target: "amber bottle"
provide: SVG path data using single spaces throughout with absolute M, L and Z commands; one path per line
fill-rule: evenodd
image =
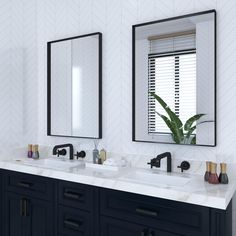
M 210 165 L 210 173 L 209 177 L 208 182 L 212 184 L 219 184 L 219 179 L 217 173 L 217 164 L 212 162 Z

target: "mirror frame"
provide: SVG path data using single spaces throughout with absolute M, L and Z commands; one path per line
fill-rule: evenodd
M 132 141 L 135 142 L 155 143 L 166 144 L 182 145 L 191 146 L 198 146 L 215 147 L 217 144 L 217 24 L 216 11 L 217 10 L 214 9 L 210 10 L 194 13 L 179 16 L 153 21 L 137 24 L 132 26 Z M 207 14 L 208 14 L 213 12 L 214 16 L 214 68 L 214 115 L 215 119 L 214 130 L 215 137 L 214 138 L 214 144 L 212 145 L 198 144 L 180 144 L 164 142 L 137 140 L 135 137 L 135 32 L 136 28 L 144 26 L 151 24 L 161 23 L 163 22 L 175 20 L 189 17 Z
M 47 136 L 65 137 L 76 138 L 97 139 L 101 139 L 102 137 L 102 33 L 100 32 L 94 32 L 96 33 L 91 33 L 72 37 L 55 40 L 47 42 Z M 98 136 L 96 137 L 76 136 L 53 134 L 51 132 L 51 44 L 63 41 L 70 40 L 87 37 L 91 36 L 95 36 L 93 35 L 98 35 L 98 111 L 99 109 L 98 116 Z

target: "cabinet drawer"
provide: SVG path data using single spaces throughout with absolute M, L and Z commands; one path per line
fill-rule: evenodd
M 51 179 L 44 177 L 43 177 L 27 174 L 11 171 L 6 171 L 4 174 L 4 184 L 6 191 L 14 192 L 19 193 L 37 198 L 48 200 L 52 199 L 55 191 L 54 190 L 54 181 Z
M 59 203 L 63 205 L 77 208 L 82 209 L 87 211 L 91 211 L 93 208 L 93 191 L 94 193 L 93 188 L 87 185 L 74 183 L 63 181 L 59 181 L 59 185 L 58 189 L 59 193 Z
M 59 234 L 65 236 L 82 236 L 80 235 L 92 236 L 93 223 L 92 216 L 90 213 L 81 210 L 69 208 L 70 207 L 59 206 L 58 230 Z
M 181 233 L 182 234 L 175 233 L 168 230 L 168 231 L 159 230 L 155 228 L 150 228 L 146 226 L 140 224 L 136 224 L 120 220 L 110 218 L 106 217 L 101 217 L 101 226 L 100 235 L 105 236 L 185 236 L 185 235 Z
M 209 235 L 209 210 L 208 208 L 187 204 L 156 198 L 135 194 L 118 191 L 103 189 L 101 189 L 100 194 L 100 210 L 102 215 L 104 215 L 144 224 L 166 230 L 170 229 L 170 228 L 176 232 L 186 233 L 186 235 Z

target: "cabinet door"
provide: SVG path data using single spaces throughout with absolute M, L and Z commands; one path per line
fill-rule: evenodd
M 180 234 L 161 230 L 157 229 L 153 229 L 143 225 L 131 223 L 126 221 L 119 220 L 106 217 L 102 217 L 101 220 L 101 230 L 100 235 L 103 236 L 153 236 L 185 236 L 185 234 Z
M 8 236 L 52 236 L 54 232 L 54 225 L 55 225 L 53 213 L 53 207 L 51 203 L 41 200 L 35 199 L 31 199 L 21 195 L 9 193 L 6 193 L 5 200 L 5 216 L 6 214 L 5 235 Z
M 27 227 L 27 220 L 23 215 L 23 210 L 22 212 L 23 206 L 23 200 L 20 195 L 7 193 L 5 196 L 5 202 L 4 206 L 5 210 L 5 235 L 8 236 L 25 236 L 27 235 L 25 230 Z
M 28 236 L 54 236 L 55 221 L 56 223 L 55 218 L 53 212 L 54 206 L 53 208 L 53 203 L 41 200 L 35 199 L 29 199 L 27 202 L 27 216 L 29 219 L 29 224 L 28 228 L 29 232 Z
M 101 217 L 101 229 L 100 236 L 148 236 L 147 231 L 148 233 L 148 228 L 144 226 L 137 224 L 129 223 L 125 221 L 113 219 L 109 217 Z

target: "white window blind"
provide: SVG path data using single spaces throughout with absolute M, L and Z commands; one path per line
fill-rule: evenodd
M 168 53 L 178 51 L 182 51 L 194 49 L 196 48 L 196 34 L 189 34 L 185 35 L 177 36 L 175 37 L 163 38 L 155 40 L 150 40 L 150 54 L 154 53 L 158 54 L 163 53 Z
M 149 68 L 149 73 L 148 86 L 149 92 L 154 92 L 163 99 L 182 121 L 184 123 L 187 119 L 196 114 L 196 62 L 195 39 L 195 35 L 186 35 L 172 38 L 153 40 L 150 41 Z M 153 97 L 149 95 L 148 102 L 148 133 L 170 133 L 169 129 L 163 120 L 156 113 L 156 111 L 161 114 L 166 115 L 165 111 Z

